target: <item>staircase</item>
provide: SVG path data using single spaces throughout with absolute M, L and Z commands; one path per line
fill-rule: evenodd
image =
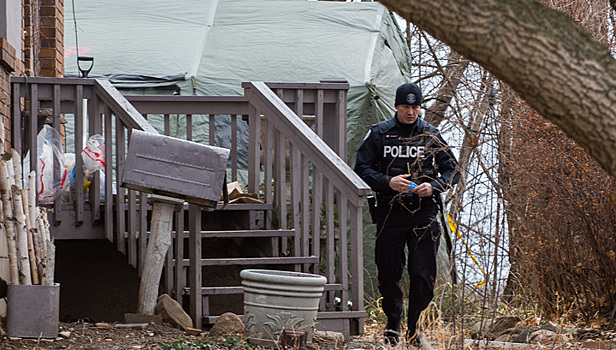
M 174 214 L 174 242 L 168 253 L 163 280 L 164 289 L 190 312 L 197 328 L 213 323 L 220 314 L 227 311 L 242 313 L 242 290 L 238 272 L 245 268 L 283 269 L 324 275 L 329 280 L 319 309 L 318 328 L 343 332 L 346 336 L 363 333 L 363 285 L 362 206 L 369 189 L 346 164 L 346 83 L 326 82 L 311 84 L 284 84 L 244 83 L 245 96 L 122 96 L 108 81 L 84 79 L 30 78 L 12 77 L 13 96 L 12 111 L 14 148 L 23 154 L 30 149 L 36 155 L 36 135 L 44 120 L 36 116 L 45 114 L 53 116 L 46 122 L 59 130 L 72 130 L 67 136 L 75 144 L 64 151 L 80 154 L 86 135 L 102 134 L 105 138 L 105 181 L 96 173 L 86 195 L 82 186 L 75 186 L 74 202 L 68 204 L 57 201 L 53 206 L 52 231 L 57 239 L 82 239 L 105 238 L 127 257 L 127 261 L 141 273 L 147 240 L 151 207 L 147 202 L 148 194 L 115 186 L 121 180 L 132 129 L 170 134 L 172 121 L 185 120 L 185 129 L 181 132 L 190 140 L 200 137 L 193 123 L 199 120 L 207 124 L 206 142 L 215 146 L 221 131 L 217 127 L 218 118 L 227 118 L 230 126 L 227 148 L 232 150 L 227 173 L 231 182 L 247 174 L 247 192 L 258 194 L 263 203 L 237 203 L 208 208 L 188 203 Z M 75 183 L 84 182 L 81 157 L 76 157 Z M 147 120 L 161 120 L 162 130 L 155 130 Z M 239 151 L 249 154 L 243 165 Z M 60 124 L 63 116 L 70 117 L 67 125 Z

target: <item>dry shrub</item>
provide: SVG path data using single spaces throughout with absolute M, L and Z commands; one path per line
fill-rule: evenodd
M 519 300 L 533 301 L 546 316 L 580 319 L 589 319 L 599 316 L 612 317 L 616 304 L 616 182 L 574 142 L 553 125 L 529 109 L 519 106 L 522 112 L 514 116 L 510 125 L 511 147 L 504 152 L 506 174 L 509 181 L 505 189 L 508 214 L 510 221 L 510 251 L 513 268 L 509 283 L 516 283 L 516 295 Z

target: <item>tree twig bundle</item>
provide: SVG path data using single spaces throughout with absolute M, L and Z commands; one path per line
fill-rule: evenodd
M 51 238 L 47 216 L 47 210 L 36 206 L 36 173 L 32 170 L 25 179 L 22 174 L 22 163 L 19 155 L 14 149 L 9 152 L 3 154 L 0 160 L 0 196 L 2 207 L 0 218 L 0 234 L 7 240 L 0 240 L 0 253 L 5 255 L 4 251 L 8 249 L 9 280 L 11 284 L 31 284 L 54 285 L 55 247 Z M 25 180 L 28 189 L 23 189 Z
M 19 273 L 17 247 L 12 207 L 12 193 L 10 187 L 10 183 L 8 171 L 6 163 L 4 160 L 0 160 L 0 195 L 3 207 L 4 221 L 4 225 L 6 230 L 10 272 L 10 282 L 13 284 L 19 284 Z

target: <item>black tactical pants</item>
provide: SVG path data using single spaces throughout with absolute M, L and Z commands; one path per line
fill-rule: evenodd
M 383 298 L 382 307 L 388 319 L 388 324 L 399 324 L 403 315 L 403 293 L 400 283 L 404 268 L 407 263 L 410 280 L 408 314 L 408 333 L 410 337 L 414 335 L 420 314 L 429 304 L 433 297 L 434 285 L 436 277 L 436 254 L 439 246 L 440 228 L 433 214 L 430 218 L 417 218 L 405 211 L 378 206 L 377 211 L 377 237 L 375 247 L 375 257 L 378 273 L 377 277 L 379 290 Z M 405 247 L 408 247 L 408 260 L 405 252 Z M 413 224 L 417 221 L 421 224 Z

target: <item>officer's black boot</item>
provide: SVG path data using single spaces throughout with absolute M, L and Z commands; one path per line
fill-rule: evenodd
M 401 323 L 400 319 L 388 319 L 388 321 L 386 325 L 384 334 L 385 338 L 385 342 L 392 345 L 396 345 L 398 343 L 400 334 L 400 323 Z
M 407 341 L 407 344 L 412 346 L 417 349 L 421 349 L 421 345 L 419 337 L 419 332 L 415 330 L 411 330 L 406 332 L 406 336 L 405 337 Z

